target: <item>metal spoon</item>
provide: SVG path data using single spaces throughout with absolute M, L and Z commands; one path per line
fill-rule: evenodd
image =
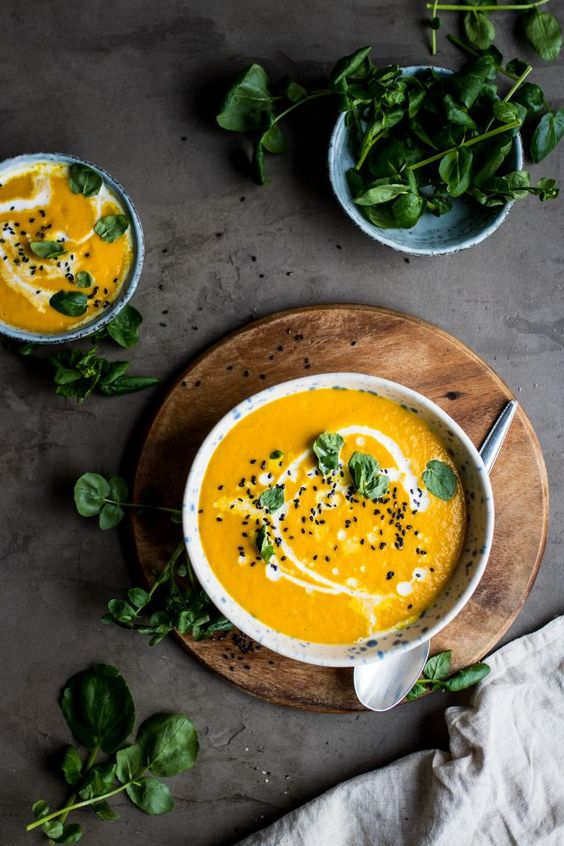
M 379 712 L 386 711 L 394 707 L 404 698 L 420 675 L 429 655 L 430 641 L 425 641 L 406 652 L 389 656 L 383 660 L 355 667 L 354 672 L 354 686 L 357 697 L 366 708 Z M 518 406 L 517 400 L 511 400 L 505 406 L 488 433 L 479 451 L 487 472 L 491 472 Z

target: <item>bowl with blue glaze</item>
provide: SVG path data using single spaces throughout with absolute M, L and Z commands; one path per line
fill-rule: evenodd
M 376 241 L 401 252 L 416 256 L 437 256 L 457 252 L 477 245 L 496 231 L 506 219 L 514 202 L 492 208 L 458 198 L 452 200 L 452 209 L 438 218 L 425 211 L 414 227 L 410 229 L 380 229 L 364 217 L 359 207 L 355 203 L 347 181 L 347 172 L 356 165 L 350 142 L 350 138 L 343 113 L 337 120 L 330 139 L 328 158 L 329 177 L 335 197 L 347 215 L 363 232 Z M 515 133 L 513 146 L 504 163 L 510 171 L 523 169 L 523 148 L 520 134 Z M 402 69 L 403 75 L 413 75 L 426 70 L 432 70 L 443 76 L 451 75 L 454 70 L 430 66 L 410 66 Z
M 126 275 L 121 283 L 117 297 L 108 307 L 90 319 L 71 328 L 67 331 L 53 333 L 28 331 L 0 320 L 0 333 L 21 342 L 37 344 L 53 344 L 78 340 L 94 333 L 112 321 L 130 300 L 136 290 L 142 271 L 145 251 L 143 231 L 140 219 L 130 195 L 124 187 L 107 171 L 86 159 L 63 153 L 35 153 L 16 156 L 0 162 L 0 184 L 5 174 L 44 162 L 51 162 L 70 166 L 74 164 L 86 165 L 100 175 L 103 181 L 103 185 L 111 197 L 115 198 L 129 219 L 129 233 L 131 248 L 131 262 Z
M 487 471 L 478 451 L 461 427 L 442 409 L 426 397 L 400 384 L 367 374 L 340 372 L 308 376 L 275 385 L 247 398 L 229 412 L 215 425 L 198 450 L 189 473 L 183 497 L 183 530 L 187 552 L 198 580 L 216 606 L 233 624 L 250 637 L 274 651 L 292 659 L 322 666 L 351 667 L 385 659 L 389 655 L 401 653 L 427 641 L 448 624 L 465 606 L 478 584 L 486 567 L 493 537 L 494 521 L 494 506 L 492 490 Z M 461 555 L 448 581 L 440 594 L 416 619 L 407 625 L 376 633 L 361 641 L 341 644 L 325 644 L 302 640 L 277 631 L 252 615 L 230 595 L 216 575 L 205 553 L 199 531 L 198 510 L 202 485 L 208 464 L 218 444 L 240 420 L 270 402 L 297 393 L 326 388 L 350 389 L 368 391 L 397 403 L 420 417 L 440 439 L 457 467 L 464 487 L 467 521 Z

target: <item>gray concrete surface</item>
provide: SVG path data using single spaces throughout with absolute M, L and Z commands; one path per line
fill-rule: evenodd
M 525 201 L 513 210 L 502 230 L 476 249 L 446 258 L 410 260 L 376 245 L 350 225 L 332 199 L 324 175 L 326 116 L 301 120 L 291 154 L 270 163 L 271 186 L 257 189 L 232 166 L 237 139 L 218 130 L 211 119 L 218 91 L 239 67 L 257 58 L 276 76 L 289 72 L 306 82 L 321 78 L 334 59 L 369 41 L 375 45 L 376 62 L 427 63 L 420 8 L 404 0 L 379 5 L 366 0 L 299 2 L 201 0 L 27 1 L 3 0 L 2 11 L 0 157 L 41 150 L 71 152 L 99 162 L 129 187 L 145 226 L 148 254 L 136 304 L 146 316 L 142 344 L 134 353 L 135 370 L 168 379 L 197 352 L 249 318 L 292 306 L 339 301 L 378 304 L 412 312 L 454 333 L 487 359 L 516 391 L 542 440 L 551 479 L 552 521 L 549 546 L 533 592 L 506 639 L 531 631 L 562 610 L 563 475 L 562 412 L 564 321 L 562 205 Z M 177 806 L 171 815 L 150 819 L 124 804 L 121 821 L 106 824 L 84 816 L 85 843 L 179 846 L 213 846 L 231 843 L 343 779 L 379 766 L 409 752 L 447 743 L 442 715 L 450 700 L 439 695 L 385 715 L 331 716 L 284 710 L 250 698 L 194 664 L 171 640 L 152 650 L 125 631 L 104 627 L 98 620 L 106 600 L 129 586 L 128 558 L 115 533 L 103 534 L 74 515 L 69 491 L 76 476 L 88 469 L 111 473 L 120 467 L 140 419 L 153 403 L 148 393 L 117 399 L 94 398 L 79 409 L 56 397 L 48 384 L 9 353 L 1 353 L 1 628 L 2 694 L 0 808 L 0 843 L 12 846 L 34 841 L 22 828 L 34 799 L 59 800 L 62 790 L 44 763 L 47 753 L 68 739 L 56 702 L 57 690 L 70 674 L 93 661 L 116 662 L 130 682 L 141 718 L 159 709 L 183 709 L 192 716 L 201 734 L 201 757 L 195 770 L 171 782 Z M 535 73 L 553 100 L 561 93 L 562 60 Z M 562 150 L 535 172 L 563 177 Z M 460 58 L 443 44 L 439 62 L 451 66 Z

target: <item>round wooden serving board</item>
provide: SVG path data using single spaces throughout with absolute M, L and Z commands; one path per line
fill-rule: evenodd
M 170 390 L 149 428 L 140 456 L 134 486 L 135 502 L 148 486 L 166 492 L 166 505 L 180 504 L 189 467 L 204 436 L 223 415 L 244 398 L 272 384 L 316 372 L 355 371 L 392 379 L 423 393 L 451 414 L 478 447 L 512 392 L 478 356 L 449 334 L 412 316 L 377 308 L 349 304 L 306 308 L 277 314 L 253 323 L 220 341 L 191 364 Z M 493 550 L 483 578 L 465 609 L 432 642 L 431 652 L 452 648 L 455 669 L 478 660 L 490 651 L 516 617 L 533 584 L 544 549 L 548 517 L 548 493 L 546 471 L 540 446 L 527 416 L 519 409 L 491 476 L 497 509 Z M 317 667 L 280 657 L 234 630 L 217 639 L 195 642 L 187 637 L 179 638 L 186 650 L 211 669 L 248 692 L 277 704 L 334 712 L 364 710 L 354 695 L 352 670 Z M 140 566 L 148 583 L 176 545 L 174 530 L 166 519 L 134 520 L 133 530 Z

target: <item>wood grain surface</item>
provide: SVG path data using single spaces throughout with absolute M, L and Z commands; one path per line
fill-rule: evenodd
M 169 391 L 148 430 L 139 458 L 134 486 L 136 501 L 147 486 L 167 491 L 167 505 L 180 504 L 189 467 L 201 441 L 218 419 L 244 398 L 270 385 L 303 375 L 343 370 L 367 373 L 397 381 L 426 395 L 449 413 L 479 446 L 506 401 L 513 397 L 509 389 L 487 364 L 458 340 L 430 324 L 404 314 L 367 306 L 331 305 L 283 312 L 253 323 L 220 341 L 193 362 Z M 525 413 L 519 409 L 491 476 L 496 506 L 496 528 L 491 556 L 481 582 L 464 610 L 432 641 L 432 652 L 452 648 L 454 668 L 477 661 L 491 650 L 516 617 L 531 588 L 542 559 L 548 522 L 548 492 L 546 471 L 540 445 Z M 364 710 L 354 695 L 351 669 L 320 668 L 284 658 L 255 643 L 236 630 L 218 638 L 197 643 L 186 637 L 179 637 L 186 650 L 209 668 L 246 691 L 277 704 L 322 711 L 341 712 Z M 177 542 L 174 528 L 165 518 L 152 521 L 133 519 L 133 530 L 138 560 L 145 579 L 149 584 Z

